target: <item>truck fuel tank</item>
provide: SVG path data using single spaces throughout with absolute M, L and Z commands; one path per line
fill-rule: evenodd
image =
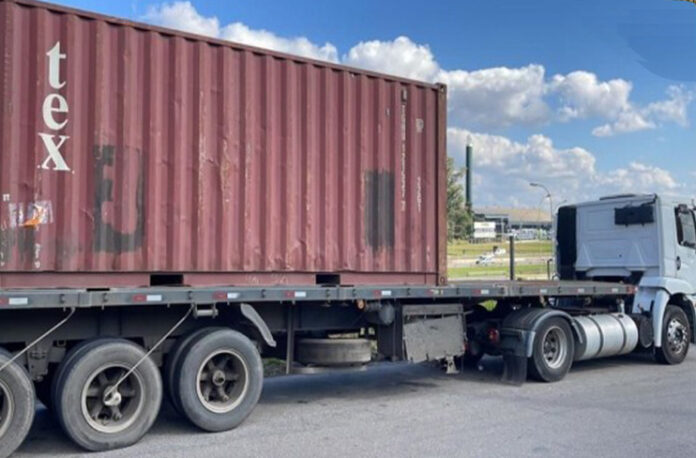
M 581 339 L 576 344 L 575 361 L 629 354 L 636 348 L 639 338 L 638 328 L 634 320 L 627 315 L 618 313 L 603 314 L 573 317 Z

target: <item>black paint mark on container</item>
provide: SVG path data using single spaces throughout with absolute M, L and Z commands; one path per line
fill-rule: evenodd
M 116 148 L 112 145 L 98 145 L 94 147 L 95 165 L 95 180 L 94 223 L 94 252 L 120 253 L 132 252 L 142 248 L 145 222 L 144 213 L 144 189 L 143 158 L 141 152 L 136 150 L 138 165 L 138 175 L 136 195 L 134 204 L 136 208 L 136 226 L 134 231 L 128 233 L 119 231 L 103 219 L 102 207 L 105 202 L 114 202 L 113 193 L 114 184 L 112 179 L 106 177 L 106 169 L 114 167 Z M 120 205 L 129 205 L 125 201 Z
M 368 244 L 373 250 L 377 250 L 381 248 L 394 248 L 395 233 L 394 222 L 394 198 L 395 192 L 394 185 L 395 183 L 394 174 L 390 172 L 372 171 L 367 171 L 365 178 L 365 195 L 366 199 L 365 212 L 365 234 Z

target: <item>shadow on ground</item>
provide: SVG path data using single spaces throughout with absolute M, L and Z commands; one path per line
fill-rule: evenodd
M 381 399 L 382 403 L 388 403 L 390 397 L 396 397 L 425 390 L 436 390 L 452 383 L 472 383 L 472 391 L 476 386 L 486 385 L 486 389 L 502 385 L 500 379 L 503 370 L 502 359 L 488 357 L 483 359 L 478 368 L 466 368 L 455 376 L 445 375 L 438 365 L 431 364 L 385 363 L 373 365 L 363 372 L 284 376 L 272 377 L 265 381 L 260 405 L 278 406 L 287 405 L 290 410 L 293 405 L 315 403 L 323 405 L 323 401 L 329 399 Z M 20 455 L 48 454 L 53 456 L 78 454 L 83 452 L 65 437 L 53 416 L 45 407 L 41 406 L 37 409 L 35 422 L 29 437 L 19 452 Z M 198 433 L 197 429 L 181 417 L 165 398 L 157 423 L 145 439 L 175 434 L 189 435 Z M 571 382 L 573 373 L 584 373 L 632 366 L 655 365 L 648 354 L 635 354 L 627 356 L 575 363 L 569 377 Z

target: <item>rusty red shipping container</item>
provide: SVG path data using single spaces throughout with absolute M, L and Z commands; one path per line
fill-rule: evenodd
M 177 283 L 196 285 L 229 284 L 312 284 L 329 280 L 343 284 L 432 284 L 444 282 L 446 267 L 446 149 L 446 92 L 444 86 L 416 82 L 26 0 L 0 0 L 0 279 L 0 287 L 106 287 Z

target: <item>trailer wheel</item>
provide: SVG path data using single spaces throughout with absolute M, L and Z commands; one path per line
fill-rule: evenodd
M 163 380 L 165 389 L 171 403 L 177 412 L 182 413 L 178 398 L 174 393 L 175 387 L 175 379 L 179 377 L 177 366 L 179 365 L 182 355 L 184 355 L 192 343 L 202 335 L 224 328 L 218 327 L 208 327 L 194 330 L 178 338 L 176 342 L 166 357 L 163 372 Z
M 566 319 L 555 317 L 544 321 L 537 330 L 534 341 L 532 357 L 528 360 L 528 369 L 533 378 L 545 382 L 555 382 L 563 379 L 570 369 L 574 356 L 574 338 L 571 329 Z
M 56 403 L 61 391 L 59 391 L 66 373 L 66 369 L 72 366 L 72 362 L 86 351 L 88 351 L 97 345 L 100 345 L 109 342 L 120 342 L 120 339 L 99 337 L 101 338 L 93 338 L 82 341 L 70 349 L 57 368 L 51 380 L 50 392 L 50 396 L 49 400 L 51 409 L 55 412 Z
M 655 357 L 657 361 L 663 364 L 674 365 L 682 363 L 688 354 L 691 339 L 690 330 L 690 325 L 686 314 L 680 307 L 669 305 L 665 311 L 665 316 L 663 321 L 662 338 L 662 347 L 655 347 Z
M 29 432 L 32 425 L 35 412 L 35 394 L 32 382 L 24 368 L 14 362 L 0 373 L 0 456 L 5 457 L 10 455 L 22 444 Z M 11 357 L 9 353 L 0 349 L 0 366 L 4 365 Z
M 246 336 L 234 330 L 222 329 L 200 335 L 189 347 L 179 362 L 177 372 L 180 376 L 174 379 L 175 395 L 184 415 L 194 424 L 204 430 L 214 432 L 229 430 L 235 428 L 249 415 L 256 405 L 261 394 L 263 381 L 263 365 L 257 348 Z
M 141 439 L 152 426 L 158 414 L 162 397 L 162 384 L 159 371 L 151 359 L 147 358 L 129 375 L 125 375 L 146 355 L 143 349 L 129 341 L 117 339 L 102 339 L 92 342 L 78 350 L 66 364 L 58 381 L 54 401 L 56 414 L 61 425 L 69 437 L 79 445 L 89 451 L 100 451 L 129 446 Z M 114 390 L 115 385 L 123 376 L 127 377 Z

